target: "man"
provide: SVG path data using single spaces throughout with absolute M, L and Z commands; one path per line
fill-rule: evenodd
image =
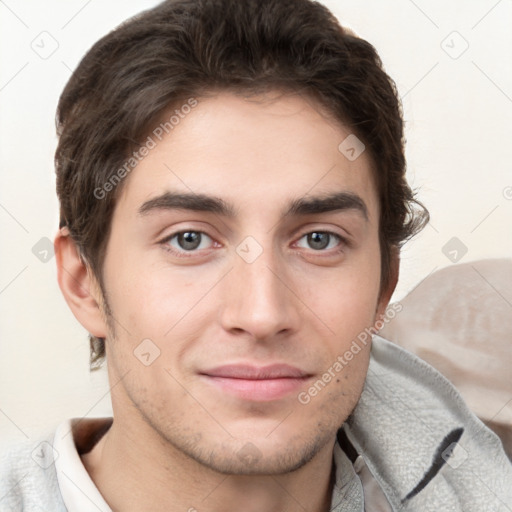
M 394 311 L 386 309 L 397 282 L 400 245 L 423 227 L 429 218 L 406 184 L 401 113 L 395 89 L 372 46 L 344 29 L 324 7 L 308 0 L 174 0 L 139 15 L 100 40 L 83 59 L 64 90 L 58 108 L 57 189 L 61 206 L 61 226 L 55 240 L 59 285 L 74 315 L 90 333 L 92 366 L 107 360 L 114 418 L 67 420 L 42 443 L 14 449 L 3 458 L 1 504 L 5 510 L 234 511 L 511 510 L 512 471 L 497 437 L 471 414 L 452 386 L 429 365 L 373 334 Z

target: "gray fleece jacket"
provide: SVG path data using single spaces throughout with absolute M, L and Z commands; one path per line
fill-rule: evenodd
M 470 411 L 459 394 L 447 379 L 425 362 L 398 346 L 374 335 L 369 369 L 363 393 L 357 406 L 350 417 L 338 431 L 333 456 L 336 472 L 331 507 L 332 512 L 512 512 L 512 463 L 506 456 L 499 438 Z M 59 486 L 64 478 L 52 462 L 36 464 L 32 458 L 34 449 L 43 439 L 13 447 L 0 457 L 0 512 L 22 511 L 31 512 L 76 512 L 72 506 L 66 507 Z M 52 446 L 54 436 L 52 432 L 44 438 Z M 91 503 L 90 511 L 105 510 Z M 42 459 L 49 455 L 41 452 Z

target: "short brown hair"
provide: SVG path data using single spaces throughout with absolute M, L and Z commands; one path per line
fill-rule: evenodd
M 67 226 L 85 262 L 89 265 L 104 292 L 102 270 L 115 204 L 124 182 L 99 200 L 95 191 L 109 182 L 164 114 L 190 97 L 201 97 L 219 90 L 248 94 L 279 90 L 304 93 L 318 101 L 329 113 L 349 127 L 366 146 L 372 160 L 380 204 L 379 238 L 381 251 L 381 292 L 389 284 L 391 253 L 423 228 L 429 219 L 428 211 L 415 197 L 406 180 L 402 112 L 395 84 L 383 69 L 381 61 L 373 46 L 343 27 L 326 7 L 312 0 L 168 0 L 130 19 L 98 41 L 83 58 L 61 95 L 57 112 L 57 131 L 60 138 L 55 157 L 61 226 Z M 100 366 L 105 354 L 104 339 L 90 335 L 91 368 Z

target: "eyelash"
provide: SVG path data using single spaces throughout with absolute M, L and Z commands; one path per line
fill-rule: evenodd
M 177 257 L 186 258 L 194 257 L 198 251 L 197 249 L 187 251 L 183 250 L 179 251 L 173 248 L 169 244 L 169 242 L 179 235 L 185 233 L 198 233 L 206 236 L 213 240 L 213 238 L 203 231 L 190 229 L 185 229 L 171 234 L 161 241 L 160 243 L 166 251 Z M 310 234 L 315 233 L 327 234 L 340 240 L 340 247 L 335 250 L 331 255 L 332 256 L 339 254 L 345 248 L 351 248 L 351 242 L 346 238 L 334 232 L 322 230 L 311 230 L 313 231 L 308 231 L 302 234 L 298 239 L 299 240 Z M 324 249 L 317 250 L 311 249 L 317 253 L 322 253 L 329 252 Z

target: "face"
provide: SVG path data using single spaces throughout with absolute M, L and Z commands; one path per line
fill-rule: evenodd
M 158 438 L 164 448 L 177 451 L 217 471 L 243 474 L 276 473 L 298 468 L 334 440 L 335 433 L 354 408 L 360 396 L 369 364 L 369 343 L 344 364 L 335 365 L 362 331 L 373 324 L 385 304 L 379 302 L 380 262 L 377 191 L 371 173 L 369 156 L 364 152 L 355 160 L 347 158 L 338 148 L 351 131 L 321 115 L 313 103 L 299 96 L 259 97 L 250 100 L 224 93 L 200 102 L 173 130 L 154 146 L 129 175 L 116 206 L 104 264 L 104 284 L 115 327 L 106 342 L 114 415 L 118 424 L 137 435 Z M 180 202 L 179 193 L 196 196 Z M 336 193 L 330 202 L 321 201 Z

